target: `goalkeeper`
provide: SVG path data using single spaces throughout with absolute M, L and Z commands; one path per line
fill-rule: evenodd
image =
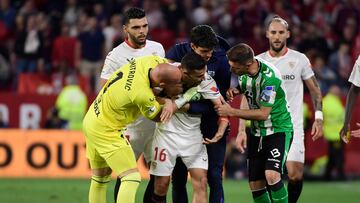
M 89 160 L 92 173 L 91 183 L 89 193 L 89 203 L 106 203 L 106 198 L 107 184 L 111 179 L 111 174 L 113 170 L 121 180 L 121 185 L 118 194 L 117 202 L 122 202 L 131 203 L 135 202 L 135 195 L 141 179 L 138 171 L 134 154 L 131 146 L 123 134 L 122 129 L 128 124 L 132 122 L 142 114 L 147 118 L 156 121 L 167 121 L 171 116 L 176 106 L 172 100 L 163 98 L 156 98 L 153 89 L 163 89 L 164 94 L 169 96 L 179 94 L 182 90 L 177 91 L 177 87 L 182 84 L 186 86 L 191 87 L 198 85 L 204 79 L 206 68 L 206 63 L 201 57 L 191 52 L 182 59 L 180 67 L 168 64 L 166 59 L 156 56 L 149 56 L 133 59 L 128 63 L 113 73 L 102 89 L 89 109 L 83 121 L 83 130 L 85 134 L 86 142 L 86 153 Z M 164 102 L 165 106 L 161 107 L 159 102 Z
M 212 139 L 206 138 L 203 141 L 203 136 L 200 129 L 201 118 L 201 114 L 194 115 L 186 113 L 186 109 L 190 106 L 186 105 L 182 110 L 177 112 L 170 118 L 169 122 L 163 123 L 157 123 L 152 144 L 152 158 L 150 166 L 150 172 L 155 178 L 154 190 L 150 202 L 166 202 L 166 197 L 171 175 L 178 156 L 186 166 L 192 178 L 193 190 L 193 202 L 202 203 L 207 201 L 207 180 L 208 156 L 206 148 L 204 144 L 210 144 L 215 143 L 222 138 L 228 125 L 228 118 L 219 117 L 219 127 L 216 133 Z M 207 74 L 205 80 L 201 82 L 199 86 L 190 89 L 181 97 L 174 101 L 179 109 L 188 102 L 200 99 L 200 98 L 209 99 L 216 105 L 221 105 L 221 95 L 214 80 Z

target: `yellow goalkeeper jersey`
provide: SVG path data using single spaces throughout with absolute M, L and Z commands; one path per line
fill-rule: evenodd
M 90 107 L 84 119 L 84 124 L 86 120 L 86 125 L 82 126 L 88 130 L 102 134 L 108 131 L 122 130 L 126 125 L 133 122 L 141 113 L 145 117 L 151 119 L 157 116 L 161 109 L 160 104 L 157 102 L 150 86 L 150 70 L 159 64 L 167 62 L 167 59 L 157 56 L 146 56 L 133 59 L 130 59 L 128 64 L 126 64 L 113 73 L 96 98 Z

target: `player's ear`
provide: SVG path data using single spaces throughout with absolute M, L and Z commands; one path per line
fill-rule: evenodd
M 269 38 L 269 32 L 270 31 L 266 30 L 266 38 L 270 39 Z
M 166 84 L 164 82 L 160 82 L 159 86 L 160 88 L 164 88 Z
M 197 46 L 193 43 L 190 43 L 191 49 L 195 51 L 196 47 Z
M 287 36 L 286 37 L 287 39 L 290 38 L 291 35 L 289 34 L 291 34 L 290 31 L 287 31 Z

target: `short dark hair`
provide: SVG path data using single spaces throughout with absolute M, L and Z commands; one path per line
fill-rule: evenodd
M 136 7 L 132 7 L 125 11 L 127 12 L 124 13 L 123 20 L 123 24 L 125 25 L 129 23 L 130 19 L 140 19 L 145 17 L 146 15 L 144 10 Z
M 227 56 L 229 61 L 236 62 L 240 64 L 245 64 L 254 59 L 254 52 L 252 48 L 249 45 L 242 43 L 239 44 L 234 46 L 227 51 Z
M 214 31 L 210 26 L 206 25 L 197 25 L 191 29 L 190 36 L 190 42 L 197 46 L 205 48 L 209 48 L 212 49 L 218 45 L 219 41 Z
M 195 70 L 199 70 L 203 69 L 206 65 L 206 61 L 199 55 L 194 52 L 189 52 L 182 58 L 181 63 L 182 67 L 186 68 L 185 69 L 190 71 Z

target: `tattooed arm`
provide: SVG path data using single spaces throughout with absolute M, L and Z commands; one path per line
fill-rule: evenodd
M 312 76 L 312 77 L 304 81 L 310 92 L 312 101 L 315 111 L 323 112 L 322 111 L 322 95 L 320 89 L 320 88 L 316 79 L 315 76 Z M 312 135 L 313 136 L 312 139 L 315 140 L 322 136 L 323 135 L 323 131 L 322 127 L 323 123 L 322 122 L 322 118 L 315 118 L 315 120 L 312 126 L 311 136 Z

